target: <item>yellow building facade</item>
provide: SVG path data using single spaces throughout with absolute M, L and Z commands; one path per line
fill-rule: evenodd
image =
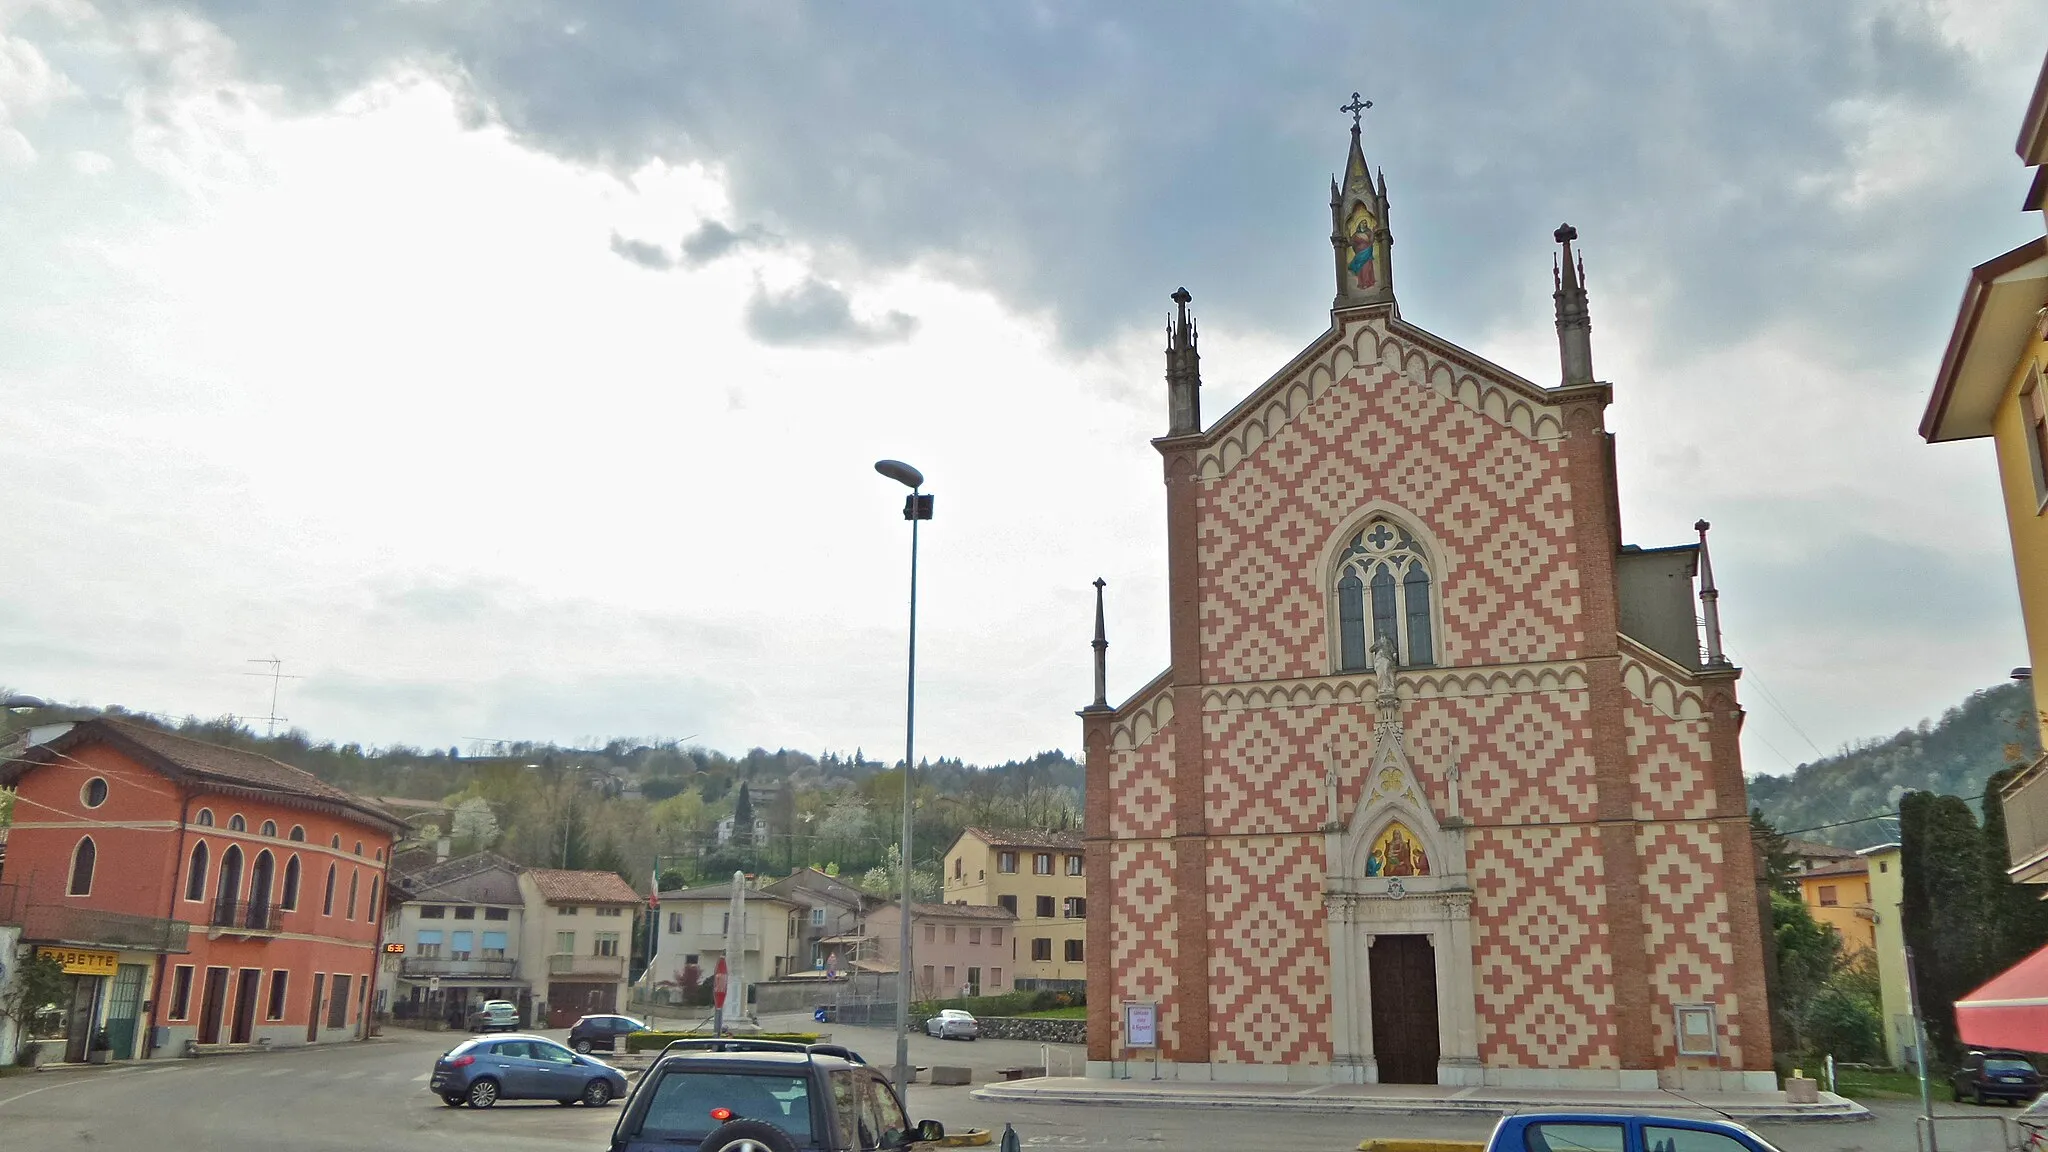
M 1872 913 L 1874 948 L 1880 983 L 1881 1011 L 1884 1021 L 1885 1044 L 1889 1062 L 1895 1067 L 1905 1067 L 1913 1057 L 1914 1031 L 1907 980 L 1901 910 L 1903 898 L 1902 868 L 1899 844 L 1886 844 L 1862 850 L 1867 865 L 1868 897 Z
M 944 903 L 1005 907 L 1017 917 L 1012 937 L 1011 982 L 1017 990 L 1086 991 L 1086 902 L 1085 848 L 1080 837 L 1072 833 L 971 827 L 963 831 L 946 853 L 943 882 Z
M 1857 858 L 1817 867 L 1799 876 L 1802 899 L 1817 921 L 1834 929 L 1843 940 L 1845 952 L 1874 951 L 1876 944 L 1874 917 L 1867 860 Z
M 2048 668 L 2048 234 L 2034 238 L 1972 269 L 1919 432 L 1930 443 L 1991 438 L 2011 537 L 2031 669 Z M 2012 876 L 2027 883 L 2048 883 L 2048 757 L 2007 783 L 2003 791 Z M 2022 210 L 2048 214 L 2048 65 L 2044 65 L 2023 121 L 2015 152 L 2035 173 Z M 2048 738 L 2048 696 L 2039 677 L 2032 678 L 2035 706 Z

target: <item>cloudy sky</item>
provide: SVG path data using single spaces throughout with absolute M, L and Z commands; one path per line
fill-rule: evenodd
M 252 658 L 284 659 L 280 712 L 316 736 L 372 743 L 673 736 L 721 747 L 900 750 L 907 531 L 877 457 L 916 462 L 938 497 L 921 558 L 920 752 L 995 760 L 1078 743 L 1094 577 L 1109 579 L 1112 695 L 1131 692 L 1165 663 L 1160 327 L 1174 287 L 1189 287 L 1202 320 L 1207 412 L 1221 414 L 1328 323 L 1327 178 L 1343 162 L 1350 91 L 1369 96 L 1367 151 L 1389 180 L 1404 316 L 1540 381 L 1554 378 L 1549 231 L 1569 219 L 1584 236 L 1600 375 L 1615 382 L 1627 537 L 1646 546 L 1685 542 L 1694 518 L 1712 519 L 1730 651 L 1747 669 L 1747 767 L 1770 772 L 1938 711 L 2025 660 L 1988 445 L 1923 446 L 1914 432 L 1967 268 L 2038 232 L 2011 143 L 2048 39 L 2048 11 L 2034 0 L 1826 5 L 1710 0 L 1674 4 L 702 3 L 413 0 L 0 1 L 0 684 L 58 699 L 176 713 L 263 715 L 270 689 Z

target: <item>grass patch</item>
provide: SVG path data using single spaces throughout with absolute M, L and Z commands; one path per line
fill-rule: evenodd
M 1917 1074 L 1910 1072 L 1838 1068 L 1836 1091 L 1841 1095 L 1854 1099 L 1918 1099 L 1920 1090 Z M 1931 1089 L 1936 1099 L 1946 1100 L 1949 1094 L 1944 1084 L 1932 1081 Z
M 1058 1019 L 1087 1019 L 1087 1006 L 1073 1006 L 1021 1013 L 1021 1018 Z

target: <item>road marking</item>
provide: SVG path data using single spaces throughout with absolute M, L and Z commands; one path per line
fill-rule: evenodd
M 361 1070 L 342 1073 L 329 1078 L 336 1081 L 344 1081 L 351 1080 L 362 1077 L 365 1073 Z
M 274 1068 L 258 1073 L 259 1077 L 274 1077 L 284 1075 L 293 1070 L 286 1068 Z
M 411 1078 L 411 1082 L 418 1083 L 423 1083 L 431 1081 L 431 1072 L 427 1073 L 423 1073 Z

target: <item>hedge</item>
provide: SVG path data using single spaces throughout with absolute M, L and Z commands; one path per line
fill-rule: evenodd
M 644 1031 L 628 1034 L 625 1038 L 625 1047 L 627 1052 L 637 1052 L 661 1049 L 671 1042 L 684 1039 L 712 1039 L 711 1034 L 699 1031 Z M 724 1037 L 725 1039 L 748 1040 L 761 1040 L 810 1044 L 820 1042 L 820 1033 L 762 1033 L 757 1035 Z
M 942 1009 L 964 1009 L 976 1016 L 1018 1016 L 1029 1012 L 1068 1007 L 1085 1004 L 1085 995 L 1051 991 L 1019 991 L 1000 995 L 963 998 L 958 997 L 912 1002 L 912 1020 L 935 1016 Z

